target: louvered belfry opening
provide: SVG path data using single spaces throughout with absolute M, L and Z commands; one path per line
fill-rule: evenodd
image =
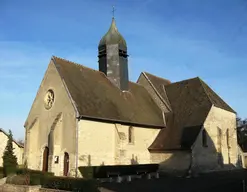
M 127 91 L 129 88 L 128 64 L 127 46 L 126 42 L 122 35 L 118 32 L 118 30 L 116 26 L 115 20 L 113 17 L 111 25 L 108 31 L 103 37 L 100 42 L 98 48 L 98 53 L 99 71 L 103 72 L 113 84 L 117 86 L 119 89 Z

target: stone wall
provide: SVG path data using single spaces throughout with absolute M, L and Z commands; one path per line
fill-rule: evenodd
M 150 151 L 149 153 L 148 148 L 152 143 L 157 136 L 160 131 L 160 129 L 137 127 L 132 126 L 132 127 L 126 125 L 116 124 L 115 127 L 115 164 L 125 165 L 134 164 L 147 164 L 151 162 L 150 155 Z M 128 138 L 131 136 L 133 138 Z
M 156 163 L 160 164 L 160 171 L 167 172 L 185 172 L 189 169 L 191 161 L 191 156 L 190 152 L 182 151 L 175 151 L 171 152 L 153 153 L 151 153 L 151 163 Z
M 29 186 L 19 185 L 3 184 L 5 185 L 0 185 L 0 192 L 39 192 L 40 186 Z
M 238 151 L 236 127 L 236 114 L 232 113 L 216 107 L 213 105 L 207 117 L 203 128 L 199 134 L 193 148 L 193 168 L 199 171 L 204 171 L 222 169 L 229 169 L 233 168 L 237 166 L 238 160 Z M 204 128 L 206 132 L 207 147 L 203 146 L 202 132 Z M 221 137 L 219 135 L 221 131 Z
M 79 166 L 83 166 L 96 165 L 94 166 L 103 165 L 113 165 L 115 164 L 114 157 L 114 131 L 115 127 L 114 124 L 106 123 L 95 122 L 95 121 L 82 120 L 79 122 L 78 145 L 78 152 Z
M 68 192 L 63 190 L 51 189 L 41 188 L 41 186 L 40 185 L 34 186 L 19 185 L 5 184 L 4 185 L 0 185 L 0 192 Z
M 150 163 L 150 154 L 148 148 L 154 140 L 159 133 L 160 129 L 147 128 L 139 127 L 132 127 L 132 136 L 133 142 L 129 143 L 129 126 L 125 125 L 109 123 L 98 122 L 85 120 L 81 120 L 79 123 L 79 166 L 85 166 L 92 165 L 96 166 L 101 165 L 114 165 L 141 164 Z
M 52 150 L 52 154 L 49 159 L 50 160 L 49 167 L 49 171 L 53 171 L 57 175 L 62 175 L 63 171 L 63 162 L 64 152 L 67 152 L 69 155 L 69 168 L 70 172 L 75 169 L 76 143 L 76 112 L 73 107 L 72 102 L 67 92 L 67 89 L 55 66 L 55 64 L 51 61 L 45 74 L 38 91 L 25 124 L 26 132 L 25 155 L 25 159 L 27 159 L 28 166 L 33 169 L 42 170 L 43 158 L 43 154 L 45 147 L 49 147 L 49 150 Z M 44 98 L 48 90 L 52 89 L 54 93 L 54 101 L 52 107 L 49 109 L 45 109 Z M 54 165 L 55 156 L 59 156 L 59 163 Z

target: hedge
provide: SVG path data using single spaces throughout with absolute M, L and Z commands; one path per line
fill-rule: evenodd
M 91 192 L 99 192 L 97 182 L 94 180 L 89 180 L 80 178 L 64 177 L 49 176 L 44 178 L 42 185 L 43 188 L 56 189 L 70 191 Z
M 0 179 L 4 177 L 4 171 L 3 167 L 0 167 Z
M 97 181 L 93 180 L 89 180 L 80 178 L 62 177 L 60 177 L 54 176 L 54 173 L 40 171 L 21 168 L 16 171 L 17 175 L 14 175 L 7 177 L 6 183 L 10 184 L 21 185 L 40 185 L 44 188 L 55 189 L 65 190 L 67 191 L 98 192 L 98 188 Z
M 16 172 L 17 175 L 8 177 L 6 181 L 6 182 L 10 184 L 27 185 L 40 185 L 42 184 L 45 177 L 52 176 L 54 175 L 54 173 L 46 172 L 35 170 L 28 169 L 22 168 L 18 168 Z
M 18 168 L 16 172 L 17 175 L 26 174 L 28 173 L 31 174 L 45 175 L 54 176 L 54 173 L 50 172 L 46 172 L 42 171 L 29 169 L 23 168 Z
M 136 165 L 122 165 L 102 166 L 83 166 L 79 167 L 79 171 L 80 171 L 84 178 L 92 179 L 93 178 L 106 178 L 110 176 L 112 177 L 113 176 L 133 175 L 147 173 L 155 172 L 158 171 L 159 165 L 157 164 L 140 164 Z

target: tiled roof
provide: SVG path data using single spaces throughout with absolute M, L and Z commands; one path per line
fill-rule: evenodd
M 162 113 L 158 106 L 157 106 L 148 92 L 142 85 L 131 82 L 129 82 L 129 91 L 122 91 L 110 82 L 104 73 L 83 66 L 54 56 L 52 59 L 71 96 L 75 103 L 80 116 L 83 118 L 91 118 L 111 121 L 115 122 L 149 126 L 150 127 L 164 127 L 164 122 Z M 163 100 L 172 111 L 165 114 L 166 128 L 162 129 L 155 140 L 149 148 L 151 150 L 159 150 L 188 149 L 193 144 L 212 106 L 212 105 L 234 113 L 236 112 L 228 105 L 204 82 L 198 77 L 174 83 L 172 83 L 168 80 L 155 76 L 146 72 L 142 73 L 146 76 Z
M 189 148 L 194 142 L 213 104 L 214 105 L 228 111 L 235 113 L 233 109 L 228 105 L 208 86 L 200 78 L 196 77 L 191 79 L 169 84 L 165 86 L 165 90 L 172 110 L 172 112 L 166 115 L 166 120 L 168 121 L 166 129 L 162 130 L 155 140 L 149 148 L 151 150 L 165 150 L 178 149 Z
M 160 110 L 144 87 L 138 84 L 129 81 L 129 91 L 122 91 L 114 85 L 111 82 L 103 73 L 57 57 L 53 57 L 53 61 L 65 83 L 75 103 L 81 117 L 90 117 L 98 119 L 105 119 L 118 122 L 135 124 L 153 126 L 164 127 L 164 123 L 161 110 Z

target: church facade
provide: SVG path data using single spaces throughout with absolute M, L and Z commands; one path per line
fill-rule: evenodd
M 53 172 L 60 176 L 81 176 L 78 170 L 78 166 L 121 165 L 136 164 L 159 163 L 162 170 L 167 171 L 207 171 L 221 169 L 237 168 L 238 158 L 238 149 L 236 131 L 236 112 L 218 96 L 205 82 L 198 77 L 174 83 L 146 72 L 142 72 L 136 83 L 129 81 L 127 43 L 116 27 L 115 19 L 113 18 L 109 30 L 99 43 L 98 52 L 99 70 L 94 70 L 73 62 L 53 56 L 49 64 L 25 123 L 24 127 L 26 131 L 24 157 L 29 168 L 33 169 Z

